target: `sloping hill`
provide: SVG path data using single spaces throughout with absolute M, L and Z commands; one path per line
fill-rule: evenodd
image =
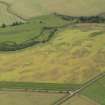
M 94 15 L 98 14 L 103 13 L 105 12 L 105 8 L 104 3 L 105 5 L 105 0 L 0 0 L 0 1 L 4 1 L 10 4 L 11 6 L 11 10 L 21 16 L 25 18 L 28 18 L 40 15 L 50 14 L 49 13 L 55 12 L 68 15 L 78 15 L 76 16 L 85 15 Z
M 24 22 L 24 20 L 17 16 L 13 14 L 9 11 L 9 6 L 5 4 L 7 3 L 2 2 L 0 2 L 0 26 L 3 24 L 9 25 L 15 22 Z

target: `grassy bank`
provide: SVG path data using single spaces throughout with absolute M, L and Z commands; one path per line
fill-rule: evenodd
M 37 90 L 41 91 L 40 90 L 44 91 L 42 90 L 49 91 L 61 91 L 62 92 L 63 91 L 74 90 L 78 89 L 81 85 L 77 84 L 79 85 L 73 84 L 63 84 L 49 83 L 38 83 L 24 82 L 0 82 L 0 90 L 6 89 L 4 90 L 8 89 L 6 90 L 12 89 L 10 90 L 15 89 L 20 89 L 21 90 L 22 89 L 27 91 L 27 89 Z

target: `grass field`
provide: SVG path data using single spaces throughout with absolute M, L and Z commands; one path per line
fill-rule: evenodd
M 101 104 L 99 105 L 105 105 L 105 77 L 99 80 L 95 83 L 87 88 L 83 91 L 80 93 L 90 98 L 91 99 L 92 99 L 97 102 Z
M 0 28 L 0 43 L 5 42 L 12 41 L 17 43 L 21 43 L 32 38 L 37 37 L 41 33 L 43 28 L 46 27 L 62 26 L 63 25 L 68 23 L 68 21 L 66 21 L 57 16 L 53 14 L 50 15 L 44 16 L 43 16 L 35 18 L 31 20 L 27 23 L 17 26 L 13 26 L 12 28 L 12 26 L 8 26 L 5 28 Z M 42 36 L 44 36 L 43 34 Z M 41 22 L 43 23 L 40 23 Z
M 98 16 L 105 16 L 105 0 L 58 0 L 54 1 L 48 0 L 0 0 L 0 82 L 0 104 L 5 105 L 52 105 L 56 102 L 67 94 L 59 94 L 63 91 L 74 90 L 79 88 L 84 83 L 89 80 L 94 76 L 105 70 L 105 29 L 104 18 Z M 83 90 L 80 95 L 74 96 L 61 105 L 105 105 L 105 78 L 104 78 L 97 81 L 97 82 Z M 35 92 L 31 92 L 35 90 L 40 91 L 47 91 L 41 93 Z M 58 93 L 47 93 L 50 91 L 55 91 Z M 15 91 L 19 88 L 21 92 Z M 76 17 L 69 17 L 67 16 L 78 16 Z M 89 15 L 91 17 L 85 17 Z M 66 15 L 59 15 L 64 14 Z M 11 90 L 14 89 L 14 91 Z
M 104 37 L 105 39 L 104 32 L 104 25 L 100 24 L 90 24 L 92 25 L 87 24 L 81 25 L 83 24 L 75 26 L 77 25 L 64 28 L 59 29 L 58 31 L 52 39 L 48 42 L 44 44 L 37 45 L 27 49 L 15 52 L 10 52 L 6 53 L 2 52 L 0 54 L 0 61 L 1 59 L 0 66 L 0 80 L 3 81 L 13 81 L 34 82 L 38 82 L 57 83 L 82 83 L 86 81 L 93 76 L 102 71 L 104 71 L 104 66 L 105 68 L 104 61 L 105 63 L 104 56 Z
M 33 92 L 12 92 L 4 91 L 0 91 L 0 104 L 3 105 L 51 105 L 56 101 L 65 96 L 67 94 L 61 94 L 55 93 L 57 94 L 53 93 L 47 93 L 41 92 L 43 93 Z
M 6 51 L 10 51 L 7 49 L 12 49 L 10 48 L 17 50 L 15 49 L 20 49 L 29 47 L 37 43 L 43 43 L 49 41 L 53 35 L 54 35 L 57 30 L 56 26 L 57 27 L 62 26 L 68 23 L 70 23 L 70 21 L 67 21 L 58 16 L 54 14 L 50 14 L 50 15 L 43 16 L 34 18 L 27 23 L 19 25 L 11 26 L 7 26 L 3 28 L 2 26 L 0 29 L 0 50 L 3 51 L 5 51 L 1 49 L 3 48 L 8 50 Z
M 101 105 L 97 103 L 96 102 L 91 100 L 92 99 L 88 99 L 88 98 L 81 95 L 77 95 L 73 97 L 67 101 L 60 105 Z
M 21 16 L 25 18 L 28 18 L 36 16 L 43 15 L 51 13 L 56 12 L 63 14 L 72 15 L 80 15 L 78 16 L 85 15 L 94 15 L 98 14 L 103 13 L 105 12 L 105 8 L 104 3 L 105 5 L 105 0 L 84 0 L 86 1 L 82 0 L 58 0 L 54 1 L 50 0 L 17 0 L 19 1 L 15 0 L 0 0 L 0 1 L 4 1 L 10 4 L 11 6 L 11 10 Z

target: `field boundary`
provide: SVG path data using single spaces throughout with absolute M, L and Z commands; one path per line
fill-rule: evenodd
M 28 82 L 30 83 L 24 82 L 7 82 L 3 81 L 1 82 L 0 83 L 0 91 L 4 90 L 5 92 L 6 90 L 13 91 L 11 90 L 16 91 L 35 91 L 39 92 L 37 91 L 42 92 L 55 92 L 64 93 L 68 93 L 68 91 L 72 91 L 76 90 L 81 87 L 81 85 L 69 84 L 64 84 L 50 83 L 32 83 Z
M 92 78 L 88 81 L 83 84 L 80 88 L 75 91 L 71 92 L 72 91 L 67 91 L 70 93 L 62 99 L 58 101 L 54 104 L 52 105 L 60 105 L 67 101 L 67 100 L 71 98 L 82 91 L 83 90 L 85 89 L 96 82 L 98 82 L 96 81 L 104 77 L 105 77 L 105 72 L 101 72 L 103 73 L 100 73 L 94 77 Z
M 89 80 L 83 84 L 79 87 L 74 90 L 70 90 L 70 88 L 68 85 L 68 90 L 64 89 L 65 90 L 60 90 L 54 89 L 56 90 L 51 89 L 37 89 L 39 88 L 36 89 L 32 88 L 34 89 L 30 88 L 24 86 L 24 88 L 20 87 L 16 88 L 16 85 L 15 87 L 15 88 L 11 87 L 13 88 L 8 87 L 10 88 L 6 87 L 8 88 L 2 87 L 0 87 L 0 91 L 3 91 L 14 92 L 12 91 L 17 92 L 35 92 L 50 93 L 65 93 L 67 94 L 63 97 L 62 97 L 54 103 L 51 105 L 60 105 L 65 102 L 69 99 L 76 95 L 77 94 L 81 93 L 80 92 L 88 87 L 93 84 L 97 82 L 97 80 L 101 79 L 101 78 L 105 77 L 105 72 L 102 72 L 93 77 Z M 49 88 L 49 84 L 48 83 L 48 88 Z M 17 84 L 19 82 L 15 83 Z M 6 86 L 6 81 L 5 84 Z M 43 84 L 42 87 L 43 88 Z M 10 84 L 9 85 L 10 87 Z

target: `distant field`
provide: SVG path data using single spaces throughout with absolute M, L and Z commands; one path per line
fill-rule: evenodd
M 105 5 L 105 0 L 84 0 L 86 1 L 82 0 L 0 0 L 0 1 L 4 1 L 10 4 L 11 6 L 11 10 L 15 13 L 16 13 L 24 18 L 28 18 L 36 16 L 43 15 L 56 12 L 58 13 L 70 15 L 75 15 L 79 16 L 84 15 L 94 15 L 98 14 L 103 13 L 105 12 L 105 8 L 104 3 Z
M 101 105 L 97 103 L 96 102 L 91 100 L 92 99 L 88 99 L 88 98 L 81 95 L 77 95 L 73 97 L 67 101 L 60 105 Z
M 33 92 L 12 92 L 4 91 L 0 91 L 0 104 L 3 105 L 51 105 L 56 101 L 65 96 L 65 94 L 61 94 L 55 93 L 57 94 L 53 93 L 47 93 L 41 92 L 43 93 Z
M 22 22 L 24 21 L 20 19 L 16 16 L 12 14 L 8 13 L 7 8 L 7 6 L 3 4 L 0 3 L 0 26 L 3 24 L 9 25 L 13 23 L 14 22 Z
M 100 24 L 99 25 L 95 24 L 86 24 L 82 25 L 77 25 L 77 26 L 62 28 L 58 30 L 58 31 L 52 39 L 48 42 L 47 43 L 38 45 L 28 49 L 15 52 L 6 53 L 2 52 L 0 54 L 0 61 L 1 59 L 0 66 L 0 80 L 3 81 L 17 81 L 36 82 L 59 83 L 79 83 L 79 84 L 84 82 L 101 71 L 104 70 L 105 64 L 104 65 L 105 60 L 104 53 L 104 44 L 105 44 L 104 40 L 105 38 L 104 25 Z
M 90 98 L 91 99 L 92 99 L 97 102 L 101 104 L 99 105 L 105 105 L 105 77 L 103 77 L 103 78 L 99 80 L 95 83 L 92 85 L 88 87 L 80 93 Z

